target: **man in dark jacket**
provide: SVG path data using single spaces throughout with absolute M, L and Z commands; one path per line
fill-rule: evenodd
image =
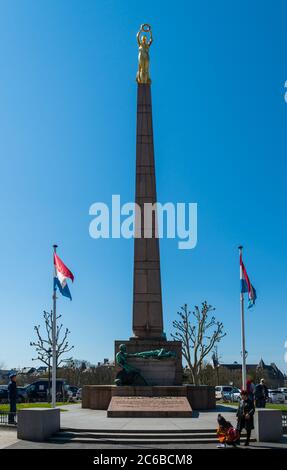
M 11 373 L 9 377 L 10 381 L 8 385 L 8 397 L 10 405 L 9 422 L 9 424 L 15 424 L 16 405 L 17 401 L 17 392 L 16 377 L 16 373 Z
M 255 390 L 255 398 L 256 408 L 265 408 L 266 403 L 268 398 L 268 390 L 265 384 L 264 379 L 260 379 L 260 384 L 256 385 Z
M 251 431 L 254 427 L 253 417 L 255 411 L 254 402 L 248 398 L 248 394 L 246 390 L 242 390 L 241 394 L 241 398 L 236 416 L 237 416 L 238 421 L 237 425 L 237 429 L 241 435 L 241 433 L 244 428 L 246 429 L 247 437 L 245 442 L 245 446 L 248 446 L 250 441 Z

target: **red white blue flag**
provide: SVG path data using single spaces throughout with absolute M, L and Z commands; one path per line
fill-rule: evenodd
M 54 264 L 55 268 L 54 283 L 54 291 L 58 288 L 61 294 L 69 298 L 72 300 L 71 294 L 67 283 L 67 278 L 71 279 L 73 283 L 74 277 L 72 273 L 58 256 L 55 252 L 54 255 Z
M 247 308 L 251 308 L 255 303 L 255 301 L 257 297 L 255 288 L 252 285 L 250 281 L 242 259 L 242 254 L 240 254 L 240 275 L 241 293 L 248 293 L 249 304 Z

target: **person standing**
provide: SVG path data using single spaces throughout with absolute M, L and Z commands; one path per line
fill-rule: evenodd
M 268 388 L 266 387 L 264 379 L 262 378 L 260 381 L 260 383 L 256 385 L 255 390 L 255 400 L 256 408 L 265 408 L 266 403 L 268 399 L 269 394 L 268 393 Z
M 248 394 L 248 398 L 253 401 L 254 401 L 255 387 L 254 382 L 253 384 L 252 380 L 248 379 L 246 385 L 246 389 Z
M 248 396 L 247 390 L 242 390 L 241 393 L 241 401 L 240 399 L 238 410 L 236 415 L 238 420 L 237 425 L 237 429 L 240 435 L 243 429 L 245 428 L 247 435 L 246 441 L 245 442 L 245 446 L 248 446 L 250 441 L 251 432 L 254 427 L 254 422 L 253 418 L 255 410 L 254 403 Z
M 10 380 L 8 386 L 8 396 L 10 407 L 10 411 L 8 420 L 9 424 L 16 424 L 15 421 L 16 410 L 17 396 L 16 374 L 17 373 L 11 373 L 9 376 Z

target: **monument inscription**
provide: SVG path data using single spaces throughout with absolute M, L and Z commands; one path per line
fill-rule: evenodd
M 191 407 L 186 397 L 176 397 L 168 396 L 158 397 L 136 396 L 113 396 L 108 409 L 107 417 L 112 417 L 178 417 L 192 417 L 192 412 Z

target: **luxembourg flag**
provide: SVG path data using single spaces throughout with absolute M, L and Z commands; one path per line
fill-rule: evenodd
M 252 285 L 250 281 L 242 259 L 242 254 L 240 254 L 240 277 L 241 289 L 241 293 L 244 293 L 248 292 L 248 296 L 249 302 L 248 308 L 251 308 L 255 303 L 255 301 L 257 297 L 255 288 Z
M 58 254 L 54 253 L 54 264 L 55 268 L 54 283 L 54 291 L 58 288 L 61 294 L 69 298 L 72 300 L 71 294 L 66 280 L 68 278 L 70 278 L 73 283 L 74 277 L 72 273 L 63 262 L 57 255 Z

